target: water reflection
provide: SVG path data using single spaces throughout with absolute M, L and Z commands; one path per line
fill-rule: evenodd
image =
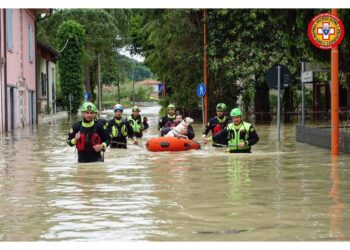
M 229 189 L 230 198 L 231 198 L 233 202 L 237 202 L 241 200 L 244 196 L 248 196 L 251 194 L 250 193 L 246 191 L 249 190 L 249 186 L 251 185 L 251 180 L 249 174 L 249 167 L 248 162 L 243 159 L 240 158 L 236 155 L 230 155 L 230 157 L 227 157 L 228 161 L 228 171 L 230 190 Z
M 331 233 L 332 237 L 333 237 L 338 240 L 347 240 L 347 238 L 342 231 L 340 227 L 341 226 L 342 218 L 342 213 L 344 209 L 344 205 L 341 201 L 341 194 L 339 190 L 340 183 L 339 168 L 339 160 L 337 156 L 333 156 L 332 158 L 331 165 L 331 174 L 332 186 L 329 195 L 332 199 L 333 203 L 330 208 L 330 213 Z

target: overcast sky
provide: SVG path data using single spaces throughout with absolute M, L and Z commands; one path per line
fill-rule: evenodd
M 127 47 L 125 47 L 117 51 L 119 52 L 119 53 L 135 60 L 139 62 L 143 62 L 144 61 L 144 57 L 142 57 L 138 55 L 131 55 L 128 50 Z

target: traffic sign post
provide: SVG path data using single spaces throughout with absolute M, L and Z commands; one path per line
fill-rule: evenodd
M 70 93 L 68 96 L 68 99 L 70 104 L 70 115 L 71 117 L 71 112 L 72 108 L 71 107 L 72 107 L 72 103 L 73 99 L 74 99 L 73 94 Z
M 277 141 L 279 144 L 280 140 L 280 95 L 281 89 L 288 87 L 290 83 L 290 72 L 286 66 L 280 64 L 276 64 L 269 69 L 266 75 L 267 82 L 270 89 L 276 89 L 278 93 L 277 94 L 277 116 L 276 120 L 277 132 Z
M 203 126 L 204 124 L 204 102 L 203 100 L 206 93 L 206 87 L 204 83 L 199 83 L 197 86 L 197 90 L 196 88 L 197 94 L 200 98 L 201 96 L 202 112 L 202 116 Z

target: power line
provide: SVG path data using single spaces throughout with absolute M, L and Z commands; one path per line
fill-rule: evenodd
M 61 53 L 66 47 L 68 43 L 69 39 L 70 38 L 68 38 L 64 46 L 61 50 L 58 51 L 58 53 Z

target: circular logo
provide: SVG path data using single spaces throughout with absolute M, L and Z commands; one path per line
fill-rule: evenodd
M 338 46 L 341 42 L 344 36 L 345 31 L 344 26 L 341 20 L 337 17 L 333 15 L 326 13 L 318 15 L 311 20 L 308 26 L 308 36 L 310 41 L 317 47 L 321 49 L 328 50 Z

